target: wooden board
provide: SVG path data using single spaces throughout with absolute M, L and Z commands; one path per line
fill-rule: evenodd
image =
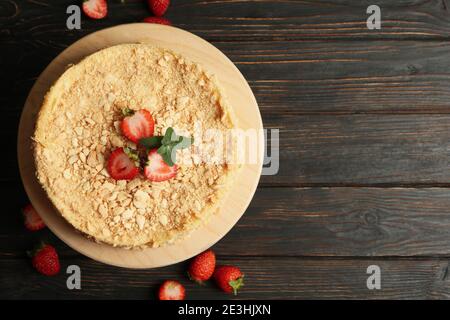
M 263 140 L 258 143 L 258 164 L 245 164 L 223 206 L 216 215 L 212 217 L 208 224 L 194 231 L 190 237 L 175 244 L 159 248 L 151 248 L 143 250 L 128 250 L 92 242 L 79 233 L 62 218 L 51 204 L 35 177 L 35 170 L 31 150 L 31 137 L 33 133 L 35 118 L 47 90 L 62 73 L 68 64 L 78 62 L 86 56 L 100 49 L 121 43 L 144 42 L 171 49 L 200 64 L 217 76 L 238 119 L 238 126 L 243 129 L 262 129 L 262 123 L 257 104 L 252 92 L 244 78 L 230 60 L 217 49 L 207 42 L 196 36 L 180 29 L 165 26 L 137 23 L 110 28 L 92 34 L 78 41 L 63 52 L 48 66 L 38 79 L 32 89 L 25 104 L 19 127 L 18 148 L 19 167 L 26 191 L 30 199 L 50 229 L 62 240 L 76 250 L 92 258 L 105 263 L 130 268 L 148 268 L 164 266 L 185 260 L 208 248 L 224 236 L 244 213 L 256 189 L 261 171 L 263 152 Z

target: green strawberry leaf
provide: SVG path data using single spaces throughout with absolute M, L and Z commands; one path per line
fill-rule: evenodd
M 130 116 L 134 114 L 135 112 L 135 111 L 129 108 L 126 108 L 122 110 L 122 113 L 124 117 Z
M 229 284 L 233 290 L 234 295 L 237 295 L 239 289 L 243 286 L 244 286 L 244 276 L 242 276 L 234 280 L 229 281 Z
M 139 161 L 139 156 L 136 150 L 133 149 L 129 147 L 124 147 L 123 149 L 125 153 L 131 160 L 135 161 Z

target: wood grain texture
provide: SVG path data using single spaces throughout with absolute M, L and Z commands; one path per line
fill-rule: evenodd
M 231 41 L 242 40 L 261 41 L 317 39 L 324 40 L 333 39 L 414 39 L 418 40 L 441 39 L 449 40 L 450 20 L 448 0 L 416 0 L 394 1 L 388 0 L 376 1 L 382 10 L 382 29 L 375 31 L 368 30 L 366 26 L 367 15 L 366 9 L 373 1 L 330 0 L 288 1 L 241 1 L 229 0 L 207 1 L 175 0 L 166 16 L 176 25 L 194 33 L 210 41 Z M 61 25 L 67 18 L 65 11 L 68 5 L 73 4 L 71 0 L 57 1 L 41 0 L 37 1 L 9 0 L 2 3 L 0 20 L 4 25 L 1 35 L 8 40 L 12 38 L 39 41 L 48 37 L 76 37 L 81 31 L 69 31 Z M 81 33 L 87 33 L 116 24 L 140 21 L 149 14 L 143 1 L 129 0 L 123 4 L 118 1 L 110 1 L 109 6 L 109 13 L 106 19 L 99 21 L 91 21 L 83 16 Z
M 450 51 L 450 43 L 445 41 L 332 41 L 328 42 L 308 41 L 247 42 L 212 42 L 232 60 L 247 79 L 257 98 L 266 121 L 270 121 L 270 115 L 275 114 L 302 115 L 307 114 L 348 114 L 369 113 L 378 114 L 407 113 L 450 113 L 449 93 L 450 66 L 447 62 Z M 0 65 L 5 73 L 12 76 L 3 89 L 10 98 L 2 97 L 4 108 L 16 114 L 22 107 L 23 99 L 44 67 L 70 42 L 65 39 L 54 39 L 51 46 L 42 42 L 31 45 L 20 40 L 5 44 L 3 54 L 5 59 L 0 61 Z
M 180 264 L 166 268 L 140 271 L 114 268 L 80 257 L 63 259 L 63 271 L 72 263 L 81 267 L 82 290 L 68 290 L 66 286 L 66 274 L 62 273 L 55 277 L 43 278 L 34 272 L 26 260 L 5 258 L 0 261 L 0 270 L 4 276 L 0 281 L 0 299 L 24 299 L 28 298 L 51 299 L 154 299 L 159 284 L 165 279 L 177 278 L 186 287 L 187 299 L 328 299 L 332 298 L 345 299 L 450 299 L 450 280 L 448 276 L 449 260 L 437 259 L 391 259 L 387 260 L 373 259 L 341 259 L 287 258 L 283 259 L 266 257 L 260 258 L 238 258 L 218 257 L 219 264 L 238 264 L 246 275 L 245 285 L 237 297 L 220 292 L 211 281 L 204 286 L 200 286 L 182 276 L 187 265 Z M 382 280 L 382 290 L 368 290 L 366 286 L 367 274 L 367 267 L 374 264 L 381 268 Z
M 276 176 L 263 176 L 261 181 L 264 185 L 339 186 L 358 186 L 427 185 L 448 185 L 450 178 L 448 169 L 449 157 L 448 148 L 450 129 L 450 117 L 446 115 L 327 115 L 317 116 L 298 116 L 277 114 L 270 117 L 270 122 L 264 118 L 266 127 L 280 127 L 280 170 Z

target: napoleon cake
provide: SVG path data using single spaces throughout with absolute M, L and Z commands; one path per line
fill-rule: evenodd
M 228 132 L 236 126 L 233 114 L 215 78 L 195 63 L 172 51 L 145 44 L 123 44 L 104 49 L 87 57 L 78 64 L 70 66 L 48 91 L 38 115 L 34 137 L 34 152 L 37 178 L 53 204 L 64 218 L 75 228 L 95 241 L 128 248 L 159 247 L 184 238 L 211 216 L 223 202 L 239 168 L 225 157 L 225 161 L 206 161 L 196 153 L 208 142 L 203 135 L 196 135 L 195 127 L 214 129 L 218 132 Z M 233 150 L 226 144 L 212 149 L 228 149 L 223 153 L 233 154 Z

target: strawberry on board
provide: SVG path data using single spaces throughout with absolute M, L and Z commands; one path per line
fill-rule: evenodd
M 147 0 L 148 4 L 149 7 L 154 14 L 155 16 L 160 17 L 164 15 L 168 8 L 170 4 L 170 0 Z
M 48 276 L 52 276 L 58 274 L 60 270 L 60 265 L 58 255 L 54 247 L 50 245 L 42 243 L 32 252 L 30 254 L 32 258 L 32 264 L 35 269 L 39 272 L 43 274 Z
M 155 123 L 153 118 L 150 112 L 143 109 L 136 111 L 129 109 L 125 109 L 123 112 L 124 116 L 125 116 L 121 123 L 121 128 L 123 135 L 133 142 L 138 143 L 139 139 L 147 137 L 153 136 Z
M 89 17 L 93 19 L 100 19 L 104 18 L 107 14 L 107 4 L 106 0 L 83 0 L 83 4 L 82 7 L 85 14 Z
M 159 300 L 184 300 L 185 296 L 185 290 L 184 286 L 177 281 L 171 280 L 167 280 L 163 282 L 163 283 L 160 287 L 158 297 L 159 295 Z
M 163 160 L 162 156 L 158 153 L 156 148 L 149 151 L 148 155 L 148 159 L 146 164 L 144 168 L 144 174 L 147 179 L 151 181 L 157 182 L 161 182 L 172 178 L 176 176 L 177 170 L 177 165 L 170 166 Z
M 137 152 L 129 148 L 118 148 L 113 151 L 108 159 L 107 166 L 108 172 L 113 179 L 118 180 L 131 180 L 137 176 L 139 172 L 139 166 L 135 163 L 138 161 L 138 157 Z
M 225 292 L 230 293 L 234 293 L 236 296 L 238 291 L 244 284 L 243 280 L 244 276 L 238 267 L 232 266 L 221 266 L 216 269 L 214 276 L 217 285 Z
M 171 25 L 170 19 L 169 21 L 168 19 L 161 17 L 148 17 L 143 19 L 143 22 L 150 23 L 166 25 Z
M 31 204 L 29 204 L 23 208 L 22 211 L 24 219 L 24 223 L 26 228 L 31 231 L 35 231 L 43 229 L 45 226 L 45 224 L 37 212 Z
M 199 283 L 201 283 L 206 280 L 210 279 L 214 272 L 216 263 L 216 258 L 214 253 L 212 250 L 208 250 L 196 256 L 191 262 L 189 266 L 188 272 L 189 278 Z

